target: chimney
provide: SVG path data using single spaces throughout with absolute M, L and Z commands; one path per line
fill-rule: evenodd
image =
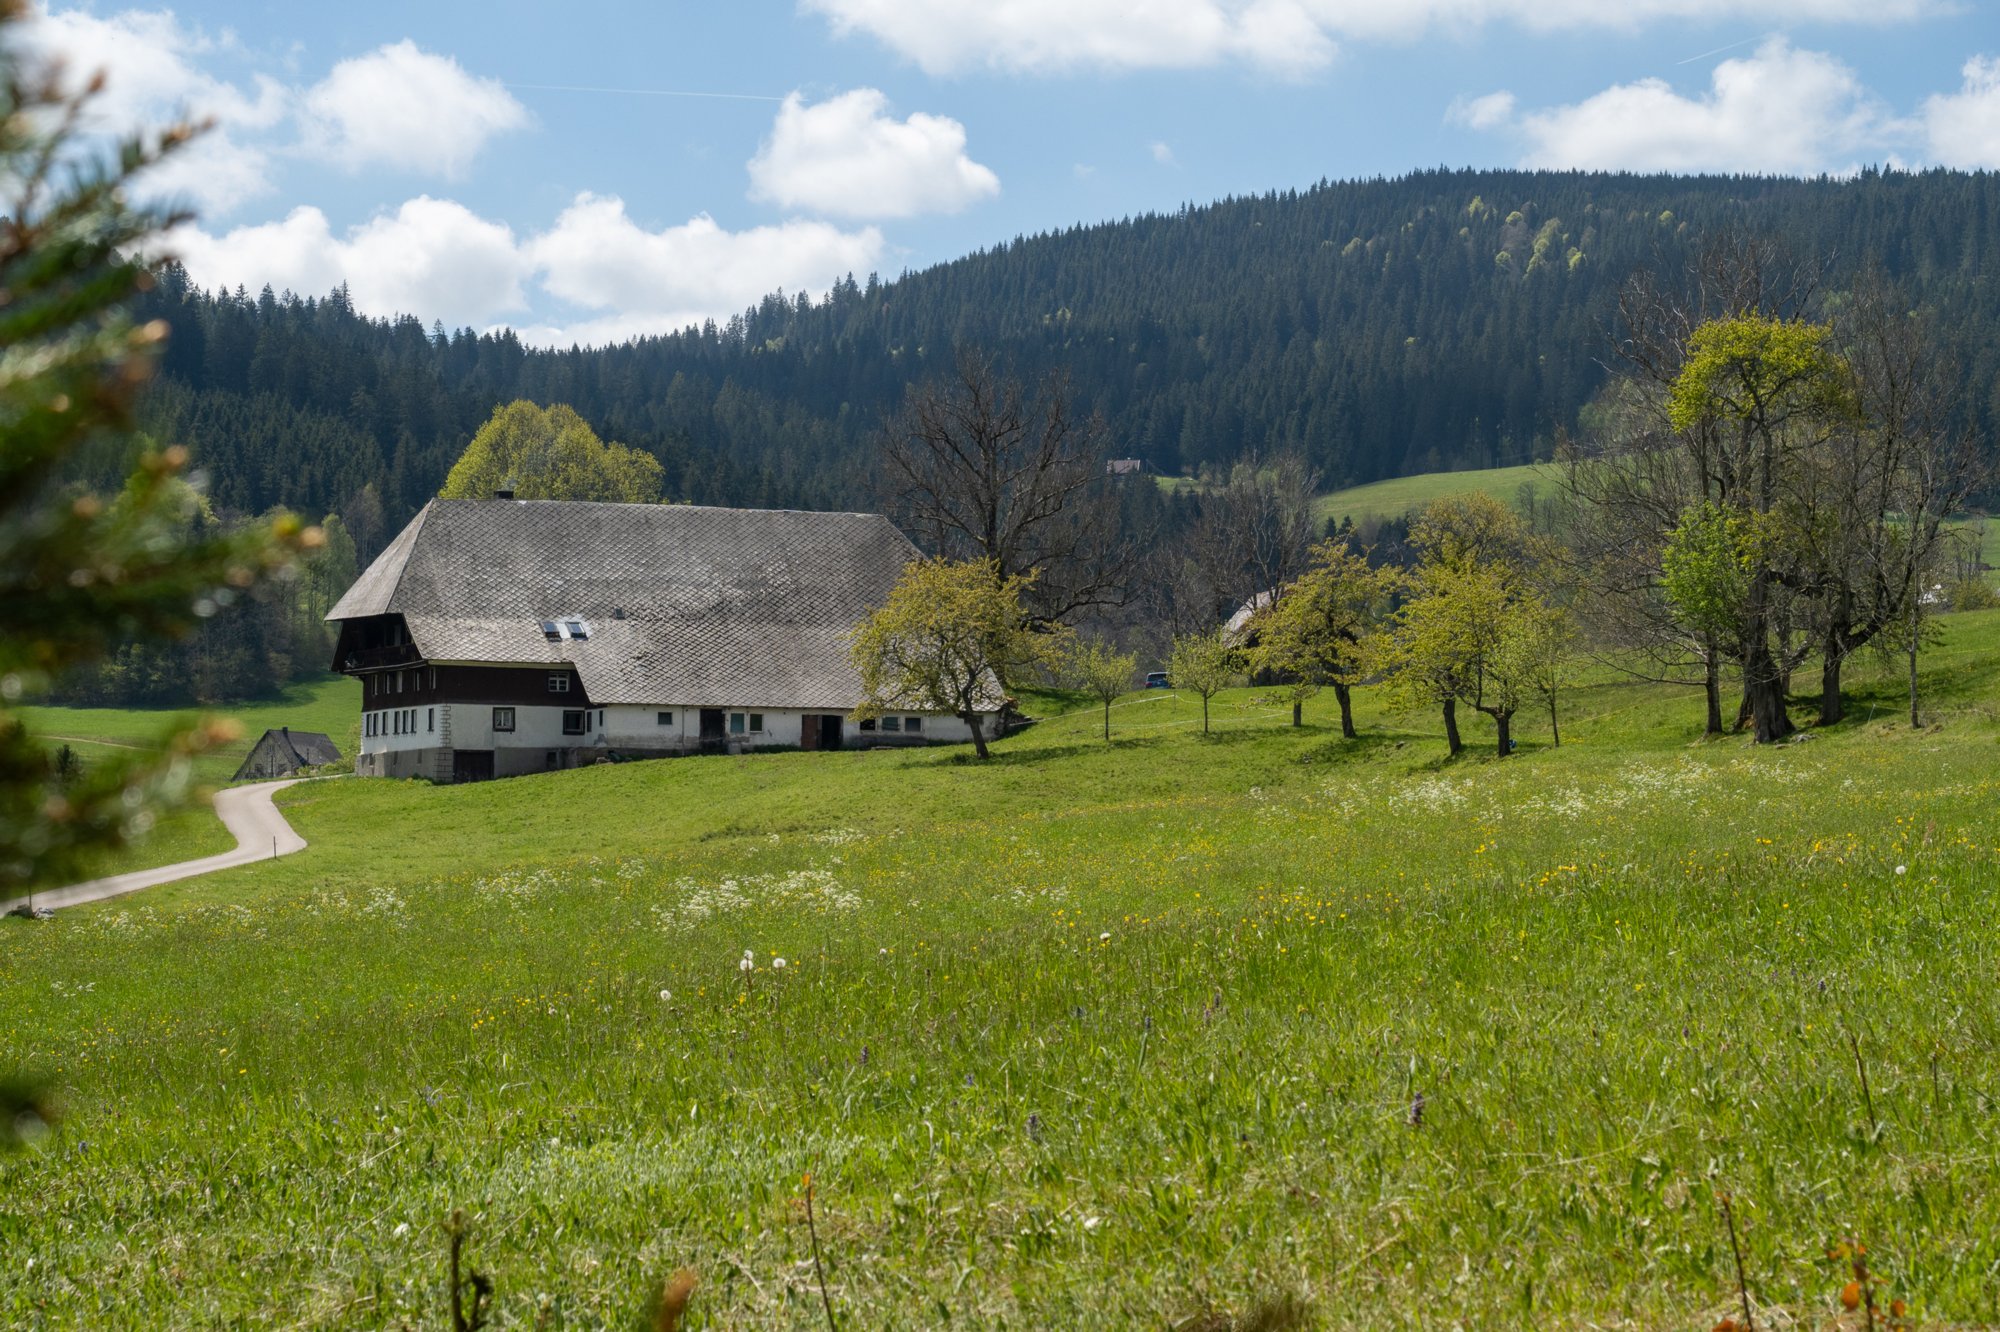
M 515 498 L 515 492 L 511 489 L 496 489 L 493 493 L 494 500 L 511 500 Z

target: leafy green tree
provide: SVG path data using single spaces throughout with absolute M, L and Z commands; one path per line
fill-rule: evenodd
M 1112 705 L 1131 688 L 1137 664 L 1134 654 L 1120 653 L 1110 644 L 1096 639 L 1084 644 L 1071 663 L 1072 672 L 1085 691 L 1100 701 L 1103 709 L 1103 735 L 1107 743 L 1111 740 L 1110 717 Z
M 1553 746 L 1560 747 L 1559 700 L 1575 679 L 1579 661 L 1577 625 L 1567 609 L 1537 601 L 1524 605 L 1509 621 L 1496 657 L 1496 673 L 1513 682 L 1525 698 L 1545 707 L 1549 715 Z
M 1001 577 L 992 561 L 979 560 L 960 562 L 932 559 L 910 563 L 885 604 L 855 632 L 851 654 L 861 678 L 865 699 L 855 716 L 864 719 L 899 706 L 953 713 L 969 726 L 979 759 L 990 757 L 981 715 L 1003 704 L 1001 681 L 1026 668 L 1058 665 L 1069 640 L 1063 631 L 1039 631 L 1029 626 L 1023 601 L 1033 577 Z
M 1307 572 L 1283 589 L 1279 600 L 1252 621 L 1257 643 L 1249 653 L 1253 667 L 1287 681 L 1293 705 L 1293 726 L 1301 725 L 1302 702 L 1322 687 L 1332 686 L 1340 708 L 1342 735 L 1350 739 L 1356 736 L 1352 713 L 1352 690 L 1369 671 L 1368 644 L 1384 625 L 1399 580 L 1393 569 L 1374 569 L 1344 541 L 1329 541 L 1314 547 Z
M 1786 680 L 1807 649 L 1788 649 L 1779 642 L 1784 602 L 1800 581 L 1782 525 L 1797 478 L 1815 466 L 1814 455 L 1834 431 L 1855 425 L 1860 411 L 1852 371 L 1835 344 L 1831 327 L 1799 319 L 1744 314 L 1701 323 L 1686 338 L 1683 361 L 1667 392 L 1666 421 L 1695 445 L 1716 485 L 1716 502 L 1728 509 L 1746 543 L 1748 557 L 1739 600 L 1728 611 L 1728 637 L 1737 647 L 1747 706 L 1759 743 L 1781 739 L 1794 729 L 1786 708 Z
M 544 408 L 523 399 L 500 406 L 478 431 L 452 469 L 438 495 L 447 499 L 490 498 L 497 490 L 511 490 L 518 498 L 650 503 L 661 497 L 664 473 L 658 459 L 643 451 L 603 441 L 573 409 L 560 403 Z
M 1751 554 L 1746 520 L 1709 501 L 1685 510 L 1662 551 L 1662 589 L 1677 619 L 1699 634 L 1721 637 L 1733 635 L 1749 590 Z
M 143 636 L 183 636 L 319 538 L 288 517 L 226 531 L 203 531 L 194 523 L 200 496 L 179 476 L 188 458 L 183 448 L 146 451 L 118 494 L 109 498 L 65 483 L 66 468 L 91 448 L 132 435 L 135 400 L 159 356 L 166 329 L 157 323 L 134 326 L 126 305 L 154 281 L 141 256 L 179 216 L 128 202 L 133 178 L 193 137 L 185 124 L 127 139 L 108 160 L 79 141 L 77 131 L 102 83 L 72 93 L 56 69 L 25 65 L 17 49 L 18 8 L 0 6 L 0 185 L 7 222 L 0 229 L 0 897 L 69 872 L 80 849 L 118 845 L 147 831 L 158 809 L 185 796 L 191 783 L 189 756 L 221 737 L 207 726 L 167 736 L 162 753 L 96 760 L 66 783 L 50 748 L 30 732 L 13 707 L 62 672 L 94 660 L 119 643 Z
M 1168 664 L 1169 676 L 1173 687 L 1196 693 L 1202 701 L 1203 735 L 1209 734 L 1211 700 L 1217 693 L 1233 684 L 1240 670 L 1239 653 L 1222 629 L 1184 635 L 1174 640 Z

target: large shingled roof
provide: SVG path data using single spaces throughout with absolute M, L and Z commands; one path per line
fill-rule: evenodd
M 849 633 L 885 601 L 903 569 L 919 552 L 889 521 L 880 515 L 560 501 L 432 500 L 367 569 L 326 618 L 332 621 L 395 613 L 403 616 L 420 655 L 441 662 L 574 664 L 593 703 L 853 709 L 861 702 L 861 685 L 849 657 Z M 548 642 L 541 623 L 572 618 L 588 622 L 588 640 Z

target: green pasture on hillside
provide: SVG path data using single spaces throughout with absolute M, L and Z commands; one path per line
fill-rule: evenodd
M 359 747 L 359 687 L 347 677 L 329 675 L 291 685 L 278 698 L 211 710 L 207 713 L 233 722 L 241 729 L 238 738 L 194 759 L 194 777 L 203 788 L 226 785 L 265 730 L 285 726 L 329 735 L 349 760 Z M 118 760 L 133 750 L 158 752 L 163 738 L 203 714 L 193 709 L 128 709 L 33 706 L 17 710 L 29 727 L 49 745 L 68 744 L 84 763 Z M 87 877 L 167 864 L 230 850 L 235 843 L 204 802 L 163 818 L 145 843 L 120 853 L 97 858 L 81 872 Z
M 1512 507 L 1524 484 L 1533 485 L 1544 499 L 1554 499 L 1560 487 L 1560 473 L 1545 463 L 1496 468 L 1420 474 L 1365 484 L 1329 493 L 1315 501 L 1320 518 L 1337 523 L 1348 517 L 1359 523 L 1367 518 L 1398 519 L 1439 500 L 1476 493 L 1487 494 Z
M 1922 1325 L 2000 1323 L 2000 758 L 2000 613 L 1951 617 L 1927 668 L 1929 726 L 1902 726 L 1894 669 L 1859 670 L 1852 722 L 1780 747 L 1699 739 L 1699 695 L 1605 680 L 1570 701 L 1560 750 L 1527 718 L 1515 757 L 1446 760 L 1433 715 L 1387 713 L 1363 690 L 1360 741 L 1342 742 L 1327 697 L 1293 730 L 1286 706 L 1251 689 L 1221 695 L 1205 738 L 1196 701 L 1157 690 L 1120 701 L 1105 745 L 1096 708 L 1055 698 L 984 766 L 959 749 L 701 758 L 588 769 L 464 787 L 354 779 L 295 787 L 283 799 L 309 851 L 0 931 L 3 1060 L 62 1089 L 64 1122 L 0 1168 L 0 1321 L 11 1327 L 446 1327 L 442 1219 L 466 1209 L 469 1265 L 493 1280 L 498 1328 L 627 1328 L 662 1275 L 694 1270 L 693 1327 L 824 1327 L 800 1180 L 810 1171 L 828 1295 L 842 1327 L 1703 1327 L 1734 1308 L 1733 1261 L 1715 1193 L 1731 1193 L 1760 1326 L 1833 1326 L 1847 1274 L 1824 1251 L 1850 1235 Z

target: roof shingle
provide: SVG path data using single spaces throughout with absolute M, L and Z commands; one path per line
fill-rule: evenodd
M 431 661 L 574 665 L 593 703 L 853 709 L 861 702 L 861 684 L 849 656 L 849 633 L 882 604 L 917 549 L 880 515 L 560 501 L 432 501 L 371 565 L 327 616 L 332 621 L 399 612 L 422 656 Z M 547 641 L 541 622 L 577 618 L 589 624 L 587 640 Z

